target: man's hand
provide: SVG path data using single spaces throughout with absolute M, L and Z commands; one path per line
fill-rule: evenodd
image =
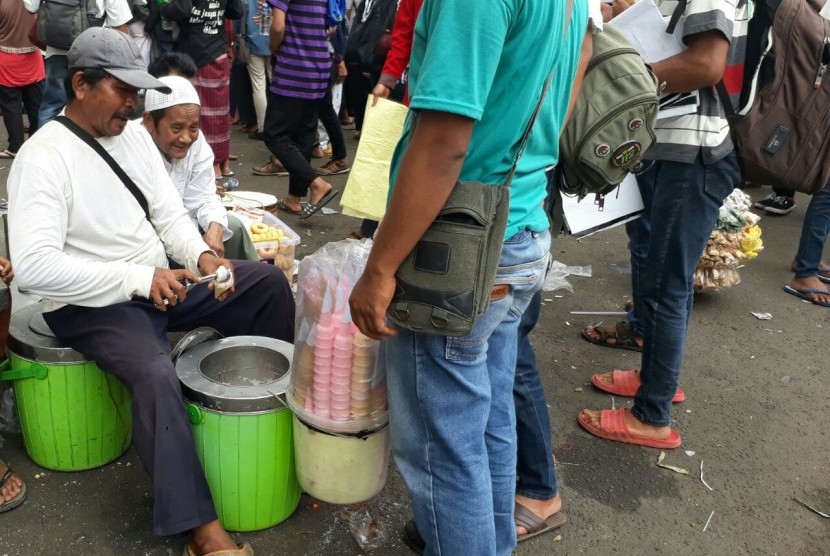
M 230 260 L 218 257 L 209 252 L 205 252 L 200 255 L 198 263 L 199 268 L 203 275 L 216 274 L 218 267 L 223 266 L 233 273 L 233 265 Z M 217 299 L 221 301 L 225 300 L 235 289 L 235 285 L 225 292 Z M 208 284 L 208 288 L 215 291 L 215 281 Z
M 211 222 L 207 231 L 204 235 L 203 239 L 211 249 L 215 251 L 220 258 L 224 256 L 224 245 L 223 243 L 224 229 L 221 224 L 215 222 Z
M 184 285 L 180 280 L 185 279 L 194 282 L 199 282 L 199 276 L 185 269 L 170 270 L 170 269 L 156 268 L 153 277 L 150 293 L 150 299 L 159 311 L 166 311 L 168 306 L 172 307 L 185 300 L 186 296 L 186 290 Z
M 4 257 L 0 257 L 0 277 L 6 286 L 10 284 L 14 277 L 13 269 L 10 261 Z
M 337 70 L 336 83 L 340 84 L 344 82 L 348 75 L 348 71 L 345 62 L 341 60 L 337 66 Z
M 395 329 L 386 325 L 386 310 L 390 304 L 396 288 L 396 283 L 394 275 L 388 275 L 374 270 L 367 264 L 367 268 L 355 286 L 349 300 L 352 320 L 362 333 L 376 340 L 383 340 L 398 333 Z
M 373 98 L 372 106 L 376 106 L 379 96 L 383 98 L 388 99 L 391 93 L 391 89 L 382 84 L 378 83 L 375 87 L 372 92 Z

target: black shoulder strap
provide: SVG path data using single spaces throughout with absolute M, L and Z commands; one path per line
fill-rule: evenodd
M 152 223 L 150 216 L 148 203 L 145 197 L 132 180 L 106 150 L 88 133 L 71 120 L 65 116 L 59 116 L 54 119 L 63 125 L 94 150 L 104 160 L 123 183 L 141 207 L 147 220 Z
M 676 26 L 683 14 L 686 8 L 687 0 L 678 0 L 677 5 L 673 12 L 666 30 L 666 33 L 673 34 L 675 30 Z

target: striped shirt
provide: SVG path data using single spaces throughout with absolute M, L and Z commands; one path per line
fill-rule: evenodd
M 270 91 L 278 95 L 289 97 L 314 100 L 323 98 L 331 75 L 332 61 L 329 53 L 325 27 L 325 18 L 328 8 L 328 0 L 268 0 L 269 4 L 275 9 L 285 12 L 285 34 L 277 55 Z
M 728 123 L 714 87 L 699 90 L 700 100 L 697 113 L 658 120 L 656 126 L 656 143 L 648 153 L 648 158 L 656 160 L 667 160 L 684 163 L 694 163 L 699 152 L 705 164 L 712 164 L 724 158 L 734 147 L 730 137 Z M 692 35 L 714 30 L 719 31 L 731 42 L 724 81 L 730 91 L 734 89 L 733 77 L 740 82 L 745 54 L 748 18 L 747 1 L 738 7 L 738 0 L 688 0 L 684 14 L 675 32 L 683 34 L 684 40 Z M 662 14 L 667 17 L 671 16 L 677 4 L 676 0 L 655 0 Z M 733 95 L 733 104 L 737 105 L 737 97 Z

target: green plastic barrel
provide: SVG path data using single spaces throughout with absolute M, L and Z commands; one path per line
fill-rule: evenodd
M 287 519 L 298 507 L 301 491 L 295 472 L 292 433 L 292 415 L 281 398 L 289 382 L 293 345 L 278 340 L 249 336 L 208 341 L 182 350 L 176 361 L 176 370 L 183 388 L 197 453 L 203 467 L 219 519 L 225 529 L 233 531 L 255 531 L 273 526 Z M 190 342 L 187 336 L 181 342 Z
M 292 439 L 292 414 L 288 409 L 255 415 L 222 414 L 191 405 L 188 409 L 197 453 L 203 466 L 219 519 L 226 529 L 234 531 L 253 531 L 268 528 L 287 519 L 297 508 L 301 492 L 296 479 Z
M 32 460 L 40 466 L 57 471 L 76 471 L 90 469 L 104 465 L 116 459 L 126 451 L 131 441 L 131 414 L 129 393 L 115 377 L 103 373 L 93 362 L 71 365 L 47 365 L 22 359 L 10 353 L 12 371 L 0 374 L 2 378 L 40 373 L 42 377 L 21 378 L 14 380 L 14 390 L 25 447 Z
M 71 349 L 62 347 L 52 335 L 38 333 L 29 323 L 33 319 L 42 321 L 40 303 L 16 312 L 11 321 L 8 348 L 9 359 L 3 364 L 0 380 L 12 380 L 25 447 L 32 461 L 45 468 L 58 471 L 80 471 L 105 465 L 122 455 L 128 448 L 131 441 L 131 400 L 128 392 L 118 379 L 101 371 L 95 364 Z

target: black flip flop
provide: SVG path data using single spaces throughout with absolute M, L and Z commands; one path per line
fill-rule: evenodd
M 341 193 L 336 190 L 332 190 L 319 201 L 315 204 L 310 202 L 304 208 L 299 215 L 299 219 L 304 220 L 316 213 Z

